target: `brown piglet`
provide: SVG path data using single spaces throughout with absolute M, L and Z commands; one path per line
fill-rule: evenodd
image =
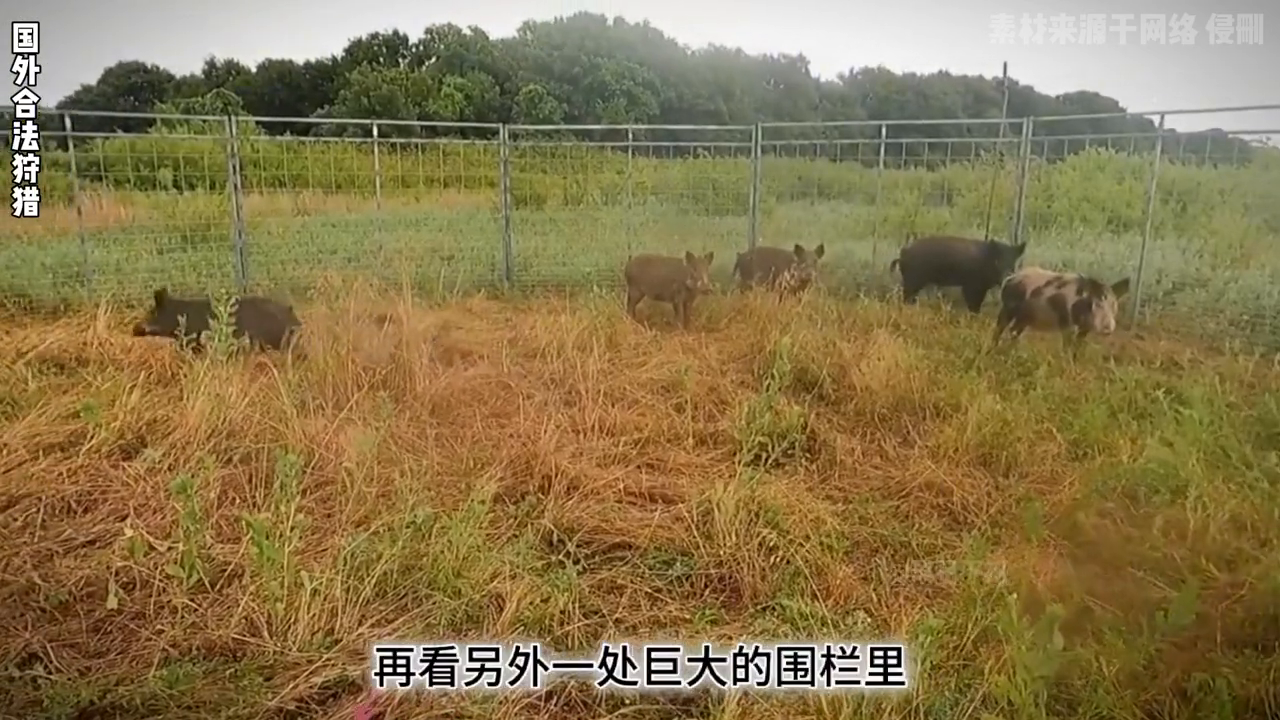
M 792 249 L 764 246 L 759 246 L 737 255 L 734 270 L 739 279 L 739 286 L 743 291 L 759 285 L 784 292 L 795 293 L 804 291 L 816 281 L 818 269 L 817 263 L 825 255 L 825 244 L 820 244 L 811 251 L 797 243 Z
M 637 305 L 645 298 L 660 302 L 670 303 L 673 307 L 677 320 L 682 327 L 688 327 L 690 309 L 697 296 L 713 292 L 709 274 L 715 252 L 709 252 L 702 256 L 698 256 L 691 252 L 686 252 L 684 258 L 650 254 L 642 254 L 631 257 L 624 268 L 624 275 L 627 288 L 627 312 L 635 320 Z

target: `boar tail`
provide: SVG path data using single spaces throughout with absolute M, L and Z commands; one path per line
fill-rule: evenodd
M 900 258 L 896 258 L 891 261 L 889 268 L 890 272 L 894 272 L 898 270 L 900 263 Z

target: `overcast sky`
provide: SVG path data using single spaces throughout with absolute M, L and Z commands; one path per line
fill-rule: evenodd
M 104 67 L 125 58 L 154 62 L 179 73 L 197 70 L 206 55 L 234 57 L 251 64 L 269 56 L 303 59 L 339 52 L 349 38 L 374 30 L 401 29 L 416 38 L 429 23 L 477 24 L 493 35 L 509 35 L 525 18 L 545 19 L 586 9 L 635 21 L 646 19 L 683 43 L 737 45 L 751 52 L 803 52 L 820 75 L 831 76 L 852 66 L 883 65 L 897 71 L 999 74 L 1002 60 L 1009 61 L 1011 76 L 1051 95 L 1086 88 L 1114 97 L 1133 111 L 1280 103 L 1280 8 L 1265 13 L 1265 0 L 1112 0 L 1090 4 L 1076 0 L 971 0 L 953 5 L 939 0 L 889 0 L 882 2 L 837 2 L 830 0 L 695 2 L 672 0 L 481 0 L 453 3 L 418 0 L 219 0 L 209 3 L 149 0 L 115 0 L 105 3 L 65 0 L 0 0 L 0 17 L 42 21 L 39 92 L 49 105 L 83 83 L 92 82 Z M 1100 46 L 1039 44 L 1015 38 L 1010 46 L 992 40 L 992 14 L 1079 13 L 1192 13 L 1197 34 L 1192 45 L 1141 45 L 1135 31 L 1122 46 L 1119 33 L 1109 33 Z M 1211 45 L 1206 27 L 1211 13 L 1264 13 L 1262 45 Z M 1280 111 L 1170 118 L 1169 125 L 1186 130 L 1217 126 L 1230 130 L 1280 130 Z

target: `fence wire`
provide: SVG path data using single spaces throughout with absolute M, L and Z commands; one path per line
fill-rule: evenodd
M 675 128 L 671 127 L 559 127 L 513 126 L 509 135 L 516 285 L 524 287 L 583 283 L 605 285 L 618 284 L 626 258 L 635 253 L 682 254 L 716 252 L 715 278 L 727 282 L 734 255 L 744 247 L 749 230 L 752 127 Z M 568 133 L 591 135 L 586 141 Z
M 1280 134 L 1275 130 L 1219 131 L 1186 135 L 1168 132 L 1170 115 L 1152 115 L 1152 132 L 1085 136 L 1071 131 L 1073 118 L 1037 118 L 1028 161 L 1030 170 L 1026 187 L 1026 238 L 1032 243 L 1027 256 L 1038 264 L 1072 269 L 1112 281 L 1128 276 L 1135 282 L 1126 309 L 1134 325 L 1158 325 L 1165 329 L 1213 340 L 1239 339 L 1272 350 L 1280 345 L 1276 290 L 1266 279 L 1280 270 L 1280 206 L 1276 182 L 1280 177 L 1280 156 L 1262 140 Z M 1248 127 L 1247 114 L 1242 112 L 1236 126 Z
M 1018 185 L 1016 180 L 1018 137 L 999 133 L 999 120 L 902 123 L 853 122 L 840 124 L 784 123 L 762 125 L 762 198 L 759 223 L 765 244 L 781 247 L 825 245 L 823 284 L 840 291 L 883 294 L 895 283 L 887 267 L 910 236 L 947 233 L 1007 239 Z
M 305 291 L 323 278 L 361 277 L 395 285 L 405 284 L 437 295 L 499 284 L 503 278 L 503 258 L 500 243 L 502 219 L 499 126 L 467 127 L 469 137 L 434 136 L 426 130 L 439 129 L 385 122 L 326 120 L 323 136 L 276 135 L 275 120 L 257 123 L 265 132 L 238 141 L 244 167 L 245 217 L 251 286 L 263 289 L 283 287 Z
M 823 284 L 837 292 L 883 294 L 897 283 L 887 266 L 907 238 L 936 232 L 1030 242 L 1025 262 L 1134 282 L 1128 309 L 1133 322 L 1274 348 L 1280 345 L 1278 284 L 1269 281 L 1280 268 L 1280 152 L 1270 142 L 1280 129 L 1173 133 L 1169 120 L 1214 109 L 1151 114 L 1150 132 L 1132 132 L 1132 115 L 964 120 L 760 124 L 752 126 L 528 126 L 327 119 L 136 115 L 152 126 L 146 134 L 99 133 L 117 113 L 43 112 L 40 219 L 4 218 L 0 297 L 37 303 L 93 300 L 107 295 L 144 298 L 158 285 L 192 293 L 238 288 L 298 295 L 343 277 L 369 277 L 437 296 L 485 288 L 616 285 L 628 255 L 716 251 L 715 278 L 727 283 L 735 254 L 755 244 L 825 246 Z M 1241 108 L 1235 127 L 1250 128 L 1249 113 L 1280 107 Z M 1111 121 L 1117 133 L 1085 133 Z

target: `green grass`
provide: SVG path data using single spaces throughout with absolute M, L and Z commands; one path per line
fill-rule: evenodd
M 420 294 L 439 295 L 503 286 L 505 268 L 498 157 L 491 144 L 383 144 L 375 174 L 370 144 L 248 138 L 241 145 L 247 268 L 253 289 L 304 295 L 331 276 L 355 276 L 408 285 Z M 231 286 L 236 268 L 224 146 L 211 138 L 158 135 L 107 139 L 77 146 L 77 165 L 86 205 L 80 218 L 71 209 L 69 161 L 64 153 L 49 153 L 42 179 L 48 199 L 45 220 L 4 223 L 0 296 L 38 302 L 66 302 L 107 295 L 144 296 L 159 283 L 190 292 Z M 661 160 L 590 148 L 515 146 L 510 166 L 513 289 L 616 284 L 629 252 L 715 249 L 717 278 L 726 282 L 734 254 L 748 246 L 751 162 L 738 156 Z M 884 294 L 896 283 L 887 266 L 909 233 L 983 234 L 990 197 L 992 235 L 1008 238 L 1017 188 L 1016 159 L 988 156 L 943 167 L 898 167 L 879 172 L 863 163 L 768 157 L 762 160 L 759 234 L 767 245 L 826 244 L 825 283 L 837 292 Z M 1162 165 L 1142 288 L 1143 322 L 1177 326 L 1217 339 L 1240 338 L 1268 345 L 1277 337 L 1272 319 L 1280 308 L 1273 276 L 1280 265 L 1279 165 L 1266 153 L 1246 167 L 1219 167 L 1172 161 Z M 1114 279 L 1138 272 L 1152 157 L 1096 149 L 1061 160 L 1033 160 L 1027 184 L 1024 235 L 1032 244 L 1025 261 Z
M 695 305 L 693 332 L 672 331 L 669 308 L 641 306 L 647 329 L 626 319 L 616 295 L 564 300 L 466 301 L 439 306 L 368 296 L 361 287 L 305 308 L 308 359 L 182 357 L 165 341 L 128 338 L 129 315 L 107 306 L 53 321 L 6 322 L 0 352 L 0 500 L 12 539 L 0 549 L 7 593 L 0 625 L 0 694 L 10 715 L 27 718 L 347 718 L 366 696 L 369 642 L 535 638 L 562 652 L 589 652 L 605 639 L 764 640 L 905 638 L 916 659 L 914 692 L 898 701 L 826 695 L 628 697 L 564 683 L 542 694 L 381 697 L 386 717 L 890 720 L 1102 718 L 1121 720 L 1275 717 L 1280 656 L 1280 469 L 1275 369 L 1248 360 L 1121 336 L 1092 343 L 1073 361 L 1052 337 L 1033 337 L 995 357 L 980 354 L 992 326 L 937 309 L 816 296 L 779 303 L 766 296 L 710 297 Z M 357 320 L 388 309 L 396 319 L 386 333 Z

